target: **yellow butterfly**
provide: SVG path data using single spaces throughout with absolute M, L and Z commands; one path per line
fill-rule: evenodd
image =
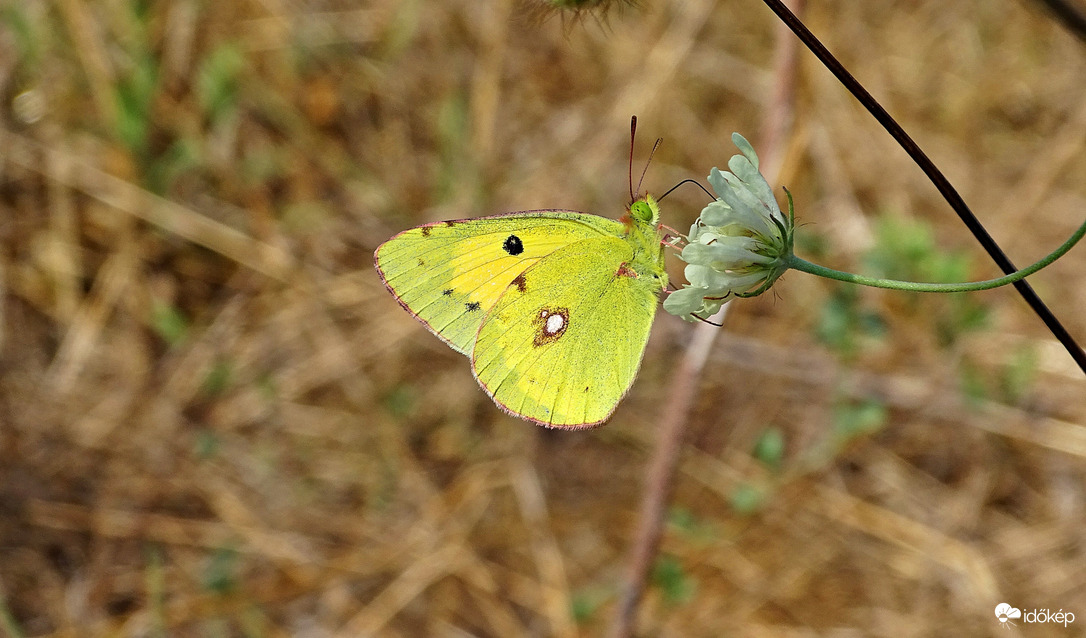
M 604 423 L 630 387 L 640 365 L 661 290 L 667 283 L 657 203 L 649 195 L 634 202 L 621 221 L 564 210 L 540 210 L 430 224 L 404 231 L 381 245 L 375 252 L 375 265 L 385 284 L 401 305 L 446 343 L 471 359 L 474 376 L 499 407 L 514 415 L 548 427 L 583 428 Z
M 633 201 L 620 221 L 566 210 L 536 210 L 480 218 L 433 223 L 402 232 L 376 248 L 375 265 L 386 286 L 402 306 L 453 349 L 471 358 L 474 377 L 502 410 L 547 427 L 582 428 L 603 424 L 632 385 L 646 346 L 659 295 L 667 284 L 658 204 L 648 195 Z M 635 124 L 636 118 L 631 121 L 631 156 Z

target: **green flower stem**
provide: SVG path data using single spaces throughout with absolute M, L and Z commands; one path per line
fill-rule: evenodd
M 805 260 L 794 255 L 788 255 L 785 259 L 785 264 L 790 268 L 831 279 L 874 287 L 916 292 L 933 292 L 946 293 L 985 290 L 1011 284 L 1039 271 L 1069 251 L 1086 233 L 1085 222 L 1072 236 L 1053 252 L 1034 264 L 1010 274 L 999 278 L 976 282 L 946 283 L 928 283 L 901 281 L 870 277 L 831 269 Z

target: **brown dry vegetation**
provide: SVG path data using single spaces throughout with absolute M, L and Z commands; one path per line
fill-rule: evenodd
M 577 24 L 533 19 L 513 0 L 141 3 L 30 0 L 7 3 L 0 32 L 0 286 L 0 636 L 593 636 L 606 628 L 636 522 L 638 498 L 674 361 L 691 328 L 672 316 L 659 315 L 640 377 L 609 426 L 584 433 L 550 432 L 502 414 L 476 386 L 467 363 L 401 311 L 373 273 L 371 251 L 395 232 L 423 222 L 540 207 L 563 207 L 617 216 L 625 199 L 629 116 L 639 115 L 638 167 L 656 135 L 665 138 L 645 181 L 653 193 L 727 163 L 733 129 L 758 143 L 769 91 L 774 19 L 758 0 L 653 0 Z M 853 296 L 804 274 L 789 274 L 765 297 L 734 303 L 701 380 L 660 563 L 639 618 L 642 636 L 1071 636 L 1086 624 L 1086 381 L 1016 294 L 1008 288 L 956 300 L 864 291 Z M 1086 49 L 1028 1 L 810 2 L 807 22 L 930 153 L 1014 260 L 1023 266 L 1063 241 L 1086 212 Z M 780 182 L 796 195 L 803 253 L 833 266 L 865 270 L 882 215 L 932 228 L 939 252 L 971 255 L 969 278 L 993 277 L 996 271 L 923 176 L 821 67 L 802 52 L 794 127 L 783 152 Z M 1080 247 L 1032 281 L 1073 335 L 1086 342 L 1086 250 Z M 1074 611 L 1075 625 L 999 627 L 991 610 L 1004 600 L 1018 607 Z M 665 222 L 682 230 L 699 213 L 704 196 L 686 187 L 664 202 Z

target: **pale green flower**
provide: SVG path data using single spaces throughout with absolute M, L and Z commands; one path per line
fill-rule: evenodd
M 705 207 L 687 237 L 689 243 L 682 249 L 681 258 L 686 262 L 685 275 L 689 283 L 682 289 L 671 293 L 663 303 L 667 311 L 691 321 L 713 315 L 730 296 L 747 297 L 764 293 L 787 268 L 792 254 L 794 219 L 789 194 L 789 215 L 782 213 L 768 183 L 758 170 L 759 159 L 747 140 L 735 132 L 731 138 L 742 154 L 733 156 L 728 163 L 730 173 L 713 168 L 707 180 L 719 198 Z

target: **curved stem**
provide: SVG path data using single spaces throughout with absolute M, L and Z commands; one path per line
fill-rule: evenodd
M 791 254 L 786 260 L 788 267 L 823 277 L 861 285 L 914 292 L 936 292 L 943 293 L 985 290 L 1011 284 L 1033 274 L 1050 264 L 1070 250 L 1086 233 L 1086 223 L 1083 223 L 1073 235 L 1054 251 L 1034 264 L 1003 277 L 976 282 L 944 283 L 930 283 L 901 281 L 870 277 L 831 269 L 805 260 Z

